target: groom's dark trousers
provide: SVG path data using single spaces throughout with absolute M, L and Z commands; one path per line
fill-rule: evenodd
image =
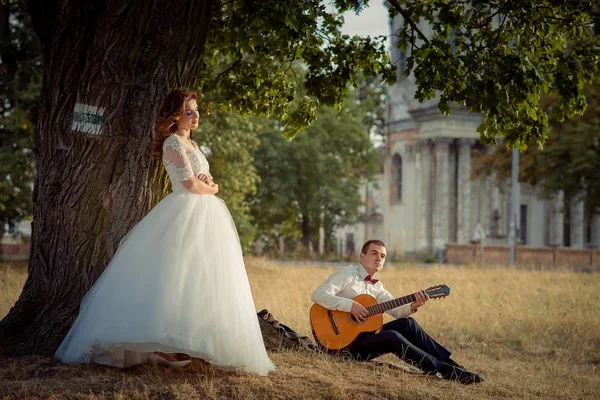
M 391 353 L 427 372 L 432 372 L 440 370 L 442 362 L 448 363 L 451 353 L 429 336 L 413 318 L 400 318 L 383 325 L 381 333 L 375 334 L 367 334 L 360 337 L 353 343 L 349 350 L 354 358 L 362 360 L 368 360 L 384 354 Z

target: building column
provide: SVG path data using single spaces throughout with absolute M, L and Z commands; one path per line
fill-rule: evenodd
M 480 226 L 487 236 L 492 237 L 494 236 L 493 232 L 499 229 L 494 230 L 494 209 L 500 209 L 500 193 L 497 179 L 496 177 L 497 173 L 493 170 L 490 175 L 483 177 L 479 177 L 477 184 L 478 189 L 476 192 L 476 196 L 478 199 L 478 209 L 476 217 L 476 221 Z M 486 146 L 482 151 L 487 155 L 494 153 L 494 148 L 490 146 Z
M 550 238 L 550 246 L 554 246 L 563 247 L 564 245 L 564 191 L 559 191 L 553 196 L 551 203 L 551 208 L 550 227 L 551 231 Z
M 581 200 L 576 198 L 572 198 L 571 202 L 570 215 L 570 247 L 573 248 L 580 249 L 584 248 L 585 243 L 584 234 L 585 229 L 584 206 L 584 202 Z
M 594 214 L 592 218 L 591 229 L 591 245 L 597 248 L 600 248 L 600 214 Z
M 431 143 L 427 140 L 419 142 L 418 146 L 420 162 L 420 187 L 419 210 L 419 227 L 418 248 L 422 251 L 429 251 L 431 247 L 430 239 L 431 235 L 430 229 L 431 213 L 431 207 L 432 165 L 432 150 Z
M 449 198 L 449 149 L 450 139 L 442 138 L 435 140 L 436 171 L 435 176 L 435 211 L 433 216 L 434 234 L 434 244 L 435 248 L 442 248 L 449 242 L 449 207 L 450 203 Z
M 471 168 L 472 162 L 471 158 L 472 146 L 476 141 L 472 139 L 461 139 L 459 144 L 458 173 L 458 213 L 457 218 L 458 222 L 457 231 L 457 239 L 458 243 L 469 243 L 471 236 L 471 217 L 472 213 L 471 200 Z

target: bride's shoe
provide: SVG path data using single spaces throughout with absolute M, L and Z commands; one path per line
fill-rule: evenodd
M 191 363 L 191 360 L 175 361 L 169 361 L 167 360 L 161 356 L 155 353 L 150 353 L 148 357 L 148 360 L 151 365 L 165 365 L 174 368 L 181 368 Z

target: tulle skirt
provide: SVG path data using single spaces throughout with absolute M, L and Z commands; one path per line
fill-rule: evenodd
M 120 367 L 127 367 L 144 362 L 150 352 L 183 353 L 205 360 L 216 366 L 235 368 L 238 372 L 264 375 L 275 369 L 265 350 L 235 225 L 227 208 L 221 199 L 212 195 L 200 195 L 179 192 L 168 195 L 123 239 L 113 259 L 104 272 L 82 301 L 78 318 L 56 352 L 56 357 L 66 363 L 84 363 L 93 362 Z

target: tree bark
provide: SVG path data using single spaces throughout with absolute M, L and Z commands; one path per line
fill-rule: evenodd
M 35 354 L 52 355 L 75 319 L 81 299 L 103 271 L 117 248 L 120 240 L 166 193 L 166 176 L 161 166 L 151 158 L 150 149 L 157 109 L 169 88 L 182 85 L 196 87 L 213 5 L 212 1 L 158 0 L 144 2 L 57 0 L 29 0 L 28 5 L 34 26 L 42 44 L 45 66 L 37 129 L 37 174 L 34 192 L 34 215 L 32 229 L 32 245 L 28 278 L 17 302 L 0 324 L 0 354 L 12 355 Z M 100 129 L 97 133 L 74 123 L 76 110 L 86 110 Z

